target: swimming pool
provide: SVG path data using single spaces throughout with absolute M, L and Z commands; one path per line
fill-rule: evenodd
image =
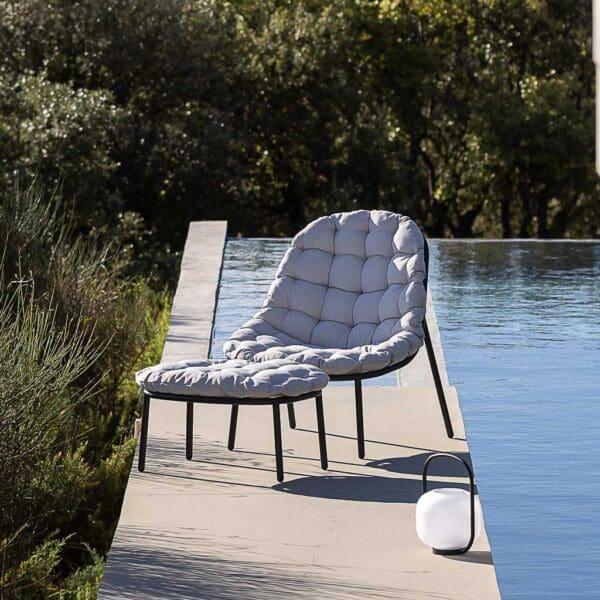
M 450 382 L 457 387 L 486 515 L 486 521 L 503 599 L 579 599 L 600 597 L 600 453 L 598 449 L 600 414 L 600 243 L 548 242 L 432 241 L 430 245 L 430 282 L 443 343 Z M 260 306 L 289 240 L 233 239 L 227 243 L 214 332 L 213 356 L 222 356 L 222 346 L 227 337 Z M 394 374 L 370 382 L 379 385 L 396 385 Z

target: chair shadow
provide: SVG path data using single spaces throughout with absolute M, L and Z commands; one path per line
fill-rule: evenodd
M 365 439 L 365 444 L 372 444 L 383 445 L 393 447 L 427 451 L 434 452 L 434 451 L 427 448 L 406 445 L 384 441 L 371 439 Z M 356 442 L 356 437 L 354 436 L 340 434 L 327 431 L 327 437 L 331 437 L 349 440 Z M 296 429 L 298 431 L 317 434 L 319 432 L 315 429 L 297 426 Z M 460 438 L 452 438 L 455 439 L 462 439 Z
M 426 459 L 435 452 L 425 452 L 404 457 L 393 457 L 369 462 L 366 466 L 385 470 L 390 472 L 402 474 L 421 475 Z M 466 471 L 463 465 L 454 460 L 441 458 L 432 462 L 428 472 L 428 476 L 453 477 L 462 477 L 467 475 Z M 469 452 L 453 452 L 452 454 L 463 460 L 472 468 L 471 458 Z
M 274 485 L 272 489 L 286 493 L 319 498 L 363 502 L 394 503 L 415 503 L 422 494 L 422 482 L 417 479 L 375 476 L 326 476 L 317 476 L 303 477 Z M 431 481 L 429 487 L 432 489 L 445 486 L 443 482 Z M 459 484 L 455 486 L 467 489 L 465 485 Z

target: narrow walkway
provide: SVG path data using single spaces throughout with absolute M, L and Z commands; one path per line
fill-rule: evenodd
M 448 388 L 450 410 L 459 440 L 446 439 L 426 361 L 419 360 L 401 379 L 403 387 L 370 387 L 365 390 L 366 460 L 356 458 L 352 388 L 334 386 L 324 392 L 330 466 L 328 473 L 320 471 L 313 401 L 297 403 L 298 430 L 283 427 L 285 482 L 277 485 L 273 471 L 271 407 L 241 407 L 236 452 L 226 450 L 228 408 L 217 406 L 196 406 L 194 460 L 184 460 L 185 405 L 153 400 L 145 474 L 132 470 L 117 531 L 115 535 L 99 597 L 104 599 L 151 598 L 254 600 L 289 599 L 496 599 L 499 595 L 489 546 L 484 535 L 466 557 L 436 557 L 416 539 L 413 507 L 421 492 L 420 472 L 425 456 L 432 451 L 449 451 L 469 456 L 455 389 Z M 190 230 L 163 360 L 207 355 L 225 236 L 225 223 L 193 223 Z M 434 479 L 457 482 L 458 472 L 433 472 Z

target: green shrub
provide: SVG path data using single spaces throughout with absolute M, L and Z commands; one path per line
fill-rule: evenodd
M 38 184 L 4 195 L 0 209 L 0 233 L 5 243 L 0 282 L 0 454 L 0 589 L 6 597 L 43 595 L 41 590 L 75 586 L 78 580 L 92 591 L 99 563 L 96 558 L 107 552 L 119 511 L 135 444 L 131 434 L 138 398 L 131 378 L 134 370 L 154 358 L 162 342 L 169 297 L 152 292 L 144 280 L 123 277 L 121 255 L 116 249 L 95 247 L 88 241 L 73 235 L 66 210 L 55 196 L 47 196 Z
M 89 469 L 84 460 L 82 442 L 78 433 L 76 406 L 92 396 L 92 382 L 79 383 L 98 356 L 89 335 L 73 326 L 59 327 L 52 309 L 41 308 L 35 298 L 19 284 L 14 292 L 8 292 L 0 317 L 0 451 L 4 459 L 0 462 L 0 538 L 2 542 L 2 566 L 12 570 L 23 563 L 17 572 L 7 577 L 5 572 L 0 580 L 5 585 L 16 585 L 15 576 L 20 580 L 38 576 L 45 563 L 40 557 L 48 554 L 44 551 L 29 555 L 33 540 L 43 540 L 45 536 L 69 523 L 76 513 L 89 480 Z
M 79 227 L 95 228 L 101 223 L 114 221 L 113 214 L 121 209 L 114 180 L 119 164 L 116 150 L 118 133 L 126 128 L 126 112 L 115 105 L 110 91 L 75 88 L 70 84 L 49 80 L 46 71 L 26 71 L 16 74 L 0 71 L 0 105 L 5 108 L 0 113 L 0 150 L 3 162 L 18 168 L 3 170 L 3 184 L 10 189 L 14 185 L 17 174 L 29 177 L 38 176 L 49 188 L 61 184 L 67 197 L 74 199 Z
M 62 585 L 60 591 L 56 596 L 62 600 L 95 600 L 97 596 L 99 589 L 104 569 L 105 563 L 100 554 L 88 547 L 90 560 L 89 564 L 76 570 Z

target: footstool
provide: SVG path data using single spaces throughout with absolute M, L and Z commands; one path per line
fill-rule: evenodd
M 283 482 L 283 468 L 280 405 L 287 404 L 291 423 L 293 428 L 293 403 L 315 397 L 321 465 L 323 469 L 327 469 L 327 455 L 322 397 L 321 390 L 328 384 L 328 375 L 315 366 L 294 363 L 283 359 L 252 363 L 237 359 L 233 360 L 194 360 L 151 366 L 136 373 L 136 382 L 143 392 L 143 407 L 138 469 L 144 472 L 148 432 L 150 401 L 154 399 L 187 402 L 186 435 L 186 458 L 191 461 L 193 441 L 193 417 L 194 403 L 227 404 L 232 406 L 228 447 L 232 450 L 234 446 L 239 405 L 272 405 L 277 479 Z

